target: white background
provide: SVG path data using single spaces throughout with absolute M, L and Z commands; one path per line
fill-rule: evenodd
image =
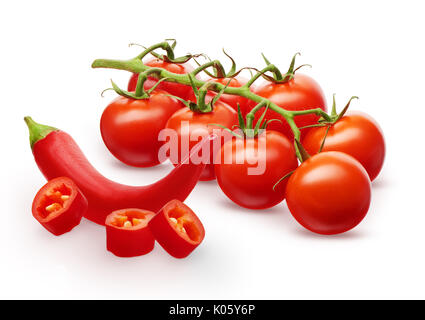
M 425 298 L 425 232 L 423 142 L 424 116 L 424 9 L 422 1 L 198 1 L 68 1 L 10 1 L 3 4 L 0 12 L 1 164 L 0 298 L 146 298 L 150 299 L 247 298 Z M 315 235 L 302 229 L 291 216 L 284 202 L 269 210 L 254 212 L 237 207 L 226 198 L 214 182 L 199 184 L 187 201 L 205 224 L 206 240 L 189 258 L 182 260 L 171 258 L 158 244 L 152 254 L 132 259 L 119 259 L 105 250 L 105 229 L 86 220 L 68 234 L 57 238 L 45 231 L 31 215 L 31 203 L 36 192 L 45 182 L 33 161 L 23 117 L 30 114 L 37 121 L 63 129 L 72 135 L 95 166 L 108 177 L 120 182 L 135 185 L 151 183 L 164 175 L 172 168 L 168 163 L 151 169 L 130 168 L 120 163 L 108 153 L 100 138 L 99 121 L 103 109 L 115 95 L 109 91 L 103 99 L 99 93 L 109 85 L 110 77 L 124 87 L 128 77 L 127 72 L 90 69 L 91 62 L 96 58 L 131 58 L 139 53 L 139 47 L 127 48 L 130 41 L 149 45 L 171 37 L 178 39 L 177 54 L 204 52 L 225 62 L 221 52 L 222 46 L 237 59 L 239 65 L 262 66 L 261 51 L 285 71 L 294 52 L 303 52 L 297 63 L 311 63 L 314 68 L 302 70 L 321 83 L 329 102 L 334 92 L 341 108 L 352 94 L 360 97 L 351 107 L 368 112 L 380 123 L 386 135 L 387 155 L 384 169 L 373 185 L 373 200 L 367 217 L 355 230 L 339 236 L 328 237 Z

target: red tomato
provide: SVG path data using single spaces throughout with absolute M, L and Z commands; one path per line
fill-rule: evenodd
M 301 164 L 289 179 L 286 191 L 286 199 L 290 212 L 299 223 L 312 232 L 328 235 L 346 232 L 359 224 L 365 216 L 369 208 L 371 197 L 371 184 L 366 171 L 356 159 L 342 152 L 331 151 L 316 154 Z
M 158 140 L 158 135 L 161 130 L 165 128 L 167 121 L 171 115 L 182 107 L 182 104 L 176 99 L 167 95 L 166 91 L 160 91 L 154 90 L 148 99 L 138 100 L 120 96 L 107 106 L 102 115 L 100 123 L 100 127 L 103 140 L 110 152 L 119 160 L 129 165 L 139 167 L 150 167 L 159 164 L 158 151 L 164 142 Z
M 230 128 L 238 123 L 237 112 L 223 102 L 217 101 L 214 105 L 212 112 L 206 113 L 201 113 L 195 112 L 186 107 L 175 112 L 169 119 L 167 123 L 166 128 L 172 129 L 176 131 L 178 135 L 178 150 L 181 150 L 178 155 L 178 161 L 172 161 L 175 165 L 188 156 L 187 150 L 182 150 L 182 141 L 189 141 L 189 150 L 203 138 L 214 132 L 212 130 L 220 130 L 220 127 L 209 124 L 219 124 L 225 127 Z M 214 148 L 211 143 L 210 148 L 211 152 L 210 163 L 206 165 L 204 170 L 200 178 L 201 181 L 213 180 L 215 177 L 213 164 L 214 154 Z M 227 136 L 223 130 L 222 133 L 222 142 L 230 137 L 230 132 Z M 182 130 L 182 126 L 186 121 L 190 130 Z M 198 139 L 191 141 L 189 137 L 198 136 Z
M 282 201 L 285 197 L 285 191 L 287 179 L 278 184 L 273 191 L 273 187 L 280 179 L 297 167 L 298 163 L 292 143 L 281 133 L 274 131 L 267 131 L 258 137 L 251 139 L 245 139 L 235 138 L 225 143 L 216 157 L 220 157 L 220 161 L 216 160 L 215 169 L 218 183 L 223 192 L 234 202 L 240 206 L 252 209 L 265 209 L 276 205 Z M 247 170 L 257 168 L 264 168 L 264 171 L 259 170 L 255 176 Z
M 155 58 L 144 63 L 146 66 L 158 68 L 162 68 L 170 72 L 178 74 L 184 74 L 189 73 L 194 70 L 192 66 L 187 63 L 181 64 L 177 64 L 165 62 L 163 60 Z M 187 100 L 189 96 L 193 89 L 189 86 L 177 83 L 164 81 L 158 85 L 157 89 L 161 89 L 166 91 L 170 94 L 181 98 Z M 135 91 L 137 83 L 138 78 L 138 74 L 133 74 L 130 79 L 128 85 L 128 91 Z M 151 88 L 155 85 L 158 80 L 150 76 L 144 83 L 144 89 L 147 90 Z
M 326 111 L 326 101 L 322 90 L 317 82 L 306 75 L 296 73 L 292 80 L 281 84 L 277 84 L 269 82 L 252 91 L 258 95 L 267 98 L 277 105 L 287 110 L 303 110 L 320 108 Z M 268 130 L 275 130 L 281 132 L 292 140 L 293 134 L 285 119 L 277 113 L 272 110 L 268 110 L 264 119 L 280 119 L 282 123 L 275 121 L 268 126 Z M 298 127 L 301 127 L 317 123 L 319 117 L 313 114 L 296 116 L 295 121 Z M 256 113 L 254 122 L 256 122 L 262 114 L 261 110 Z M 309 129 L 302 129 L 302 136 L 304 136 Z M 253 101 L 248 109 L 250 110 L 256 105 Z
M 372 182 L 377 177 L 382 168 L 385 156 L 385 143 L 382 131 L 374 119 L 366 114 L 358 112 L 350 112 L 330 127 L 322 151 L 340 151 L 349 154 L 358 160 L 364 167 L 368 173 Z M 318 152 L 325 136 L 327 127 L 316 127 L 309 131 L 303 140 L 303 144 L 305 148 L 310 154 L 314 154 Z

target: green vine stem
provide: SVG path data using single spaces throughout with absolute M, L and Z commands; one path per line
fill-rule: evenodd
M 123 70 L 135 73 L 142 73 L 151 74 L 159 79 L 167 78 L 166 81 L 178 83 L 199 88 L 203 87 L 207 83 L 194 77 L 199 73 L 209 67 L 219 69 L 223 68 L 221 63 L 217 60 L 212 61 L 200 66 L 188 74 L 175 74 L 161 68 L 156 68 L 152 71 L 153 68 L 143 64 L 142 58 L 151 51 L 159 48 L 165 50 L 170 59 L 174 59 L 173 47 L 167 42 L 162 42 L 148 48 L 135 58 L 128 60 L 102 59 L 96 59 L 92 64 L 92 68 L 106 68 Z M 267 72 L 271 72 L 277 75 L 278 69 L 273 64 L 269 64 L 266 68 L 258 72 L 249 80 L 247 84 L 241 87 L 227 87 L 220 83 L 216 83 L 207 89 L 217 92 L 244 97 L 257 103 L 257 106 L 246 115 L 247 122 L 252 127 L 255 112 L 265 107 L 274 111 L 279 114 L 286 120 L 290 127 L 296 140 L 299 140 L 301 133 L 294 120 L 296 116 L 308 114 L 315 114 L 327 121 L 331 121 L 330 117 L 326 112 L 319 108 L 307 110 L 295 111 L 290 111 L 280 107 L 271 101 L 267 99 L 257 95 L 250 90 L 250 86 L 260 77 Z M 302 159 L 301 155 L 295 143 L 298 159 Z
M 139 74 L 135 90 L 135 96 L 138 97 L 143 97 L 148 96 L 144 89 L 144 84 L 146 80 L 147 80 L 149 75 L 157 73 L 159 73 L 162 71 L 158 68 L 152 68 L 140 74 Z

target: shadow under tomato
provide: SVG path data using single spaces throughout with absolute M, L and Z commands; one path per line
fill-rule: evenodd
M 386 177 L 377 177 L 377 179 L 372 182 L 372 189 L 382 189 L 386 187 L 390 184 L 385 178 Z
M 331 240 L 352 240 L 364 238 L 365 236 L 364 232 L 360 231 L 355 228 L 351 230 L 341 234 L 331 235 L 323 235 L 315 233 L 303 228 L 302 226 L 297 226 L 292 232 L 297 235 L 306 238 L 314 239 Z
M 282 226 L 282 232 L 289 232 L 301 237 L 313 239 L 332 240 L 336 239 L 341 240 L 352 240 L 364 238 L 366 236 L 364 232 L 356 228 L 344 233 L 335 235 L 322 235 L 311 232 L 298 224 L 290 213 L 285 201 L 269 209 L 257 210 L 244 208 L 239 206 L 228 199 L 220 199 L 217 203 L 222 207 L 229 210 L 233 213 L 242 214 L 246 216 L 252 215 L 257 216 L 261 215 L 269 217 L 273 217 L 273 223 L 275 223 Z
M 229 199 L 220 199 L 220 200 L 216 202 L 221 206 L 227 209 L 241 213 L 242 213 L 246 215 L 252 214 L 250 215 L 269 215 L 280 214 L 285 213 L 285 211 L 282 207 L 283 204 L 284 206 L 284 202 L 281 203 L 271 208 L 265 209 L 251 209 L 242 207 L 233 202 Z
M 217 186 L 218 188 L 218 185 L 216 179 L 212 179 L 214 180 L 201 181 L 201 180 L 197 183 L 199 183 L 208 187 L 211 187 L 209 186 L 213 187 Z

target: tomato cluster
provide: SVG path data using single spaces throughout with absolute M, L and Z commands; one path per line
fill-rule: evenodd
M 231 134 L 224 130 L 220 149 L 211 149 L 210 160 L 199 180 L 211 180 L 216 178 L 219 186 L 229 199 L 243 207 L 251 209 L 263 209 L 275 206 L 286 198 L 289 209 L 298 222 L 309 230 L 324 234 L 333 234 L 347 231 L 359 223 L 367 212 L 370 200 L 370 182 L 376 178 L 382 167 L 385 155 L 385 144 L 382 132 L 377 123 L 369 116 L 363 113 L 355 112 L 324 119 L 316 112 L 306 112 L 294 117 L 294 122 L 301 134 L 297 138 L 299 146 L 294 148 L 294 132 L 287 120 L 278 110 L 269 108 L 265 111 L 255 112 L 256 102 L 243 96 L 209 90 L 204 99 L 206 104 L 217 98 L 210 111 L 204 113 L 189 106 L 198 104 L 198 90 L 187 85 L 163 81 L 144 103 L 145 113 L 137 113 L 140 104 L 126 100 L 126 116 L 120 116 L 118 111 L 112 112 L 118 102 L 114 102 L 105 110 L 103 120 L 108 113 L 117 119 L 116 123 L 124 123 L 124 118 L 133 123 L 128 128 L 115 126 L 102 120 L 101 129 L 106 145 L 117 158 L 130 165 L 137 165 L 137 160 L 150 159 L 144 162 L 147 166 L 159 163 L 152 158 L 160 146 L 159 142 L 150 140 L 161 127 L 175 130 L 178 134 L 177 144 L 179 148 L 192 134 L 197 133 L 199 138 L 190 142 L 188 150 L 202 138 L 212 133 L 215 124 L 230 129 L 241 125 L 237 112 L 244 119 L 249 112 L 253 123 L 265 123 L 267 119 L 278 120 L 267 122 L 267 132 L 258 132 L 250 136 L 243 131 L 241 135 Z M 327 110 L 326 99 L 317 81 L 306 75 L 293 72 L 275 81 L 269 78 L 260 85 L 250 88 L 251 92 L 285 110 L 298 112 L 313 109 Z M 195 69 L 188 64 L 176 64 L 155 59 L 146 62 L 146 66 L 162 68 L 177 74 L 185 74 Z M 227 77 L 209 77 L 207 81 L 234 88 L 242 88 L 249 81 L 238 75 Z M 155 98 L 162 93 L 158 88 L 189 102 L 183 107 L 178 108 L 177 103 L 171 96 L 168 101 L 162 96 L 162 107 L 154 103 Z M 135 90 L 138 77 L 134 73 L 129 82 L 128 90 Z M 298 162 L 296 149 L 301 148 L 307 157 Z M 144 88 L 151 88 L 158 79 L 148 78 Z M 175 166 L 188 155 L 182 149 Z M 134 154 L 135 161 L 126 161 L 124 154 Z M 261 165 L 265 166 L 260 173 L 249 173 Z M 187 123 L 190 129 L 183 132 L 182 123 Z M 156 125 L 154 130 L 149 126 L 152 122 Z M 122 137 L 122 141 L 114 142 Z M 162 108 L 163 112 L 155 111 Z

